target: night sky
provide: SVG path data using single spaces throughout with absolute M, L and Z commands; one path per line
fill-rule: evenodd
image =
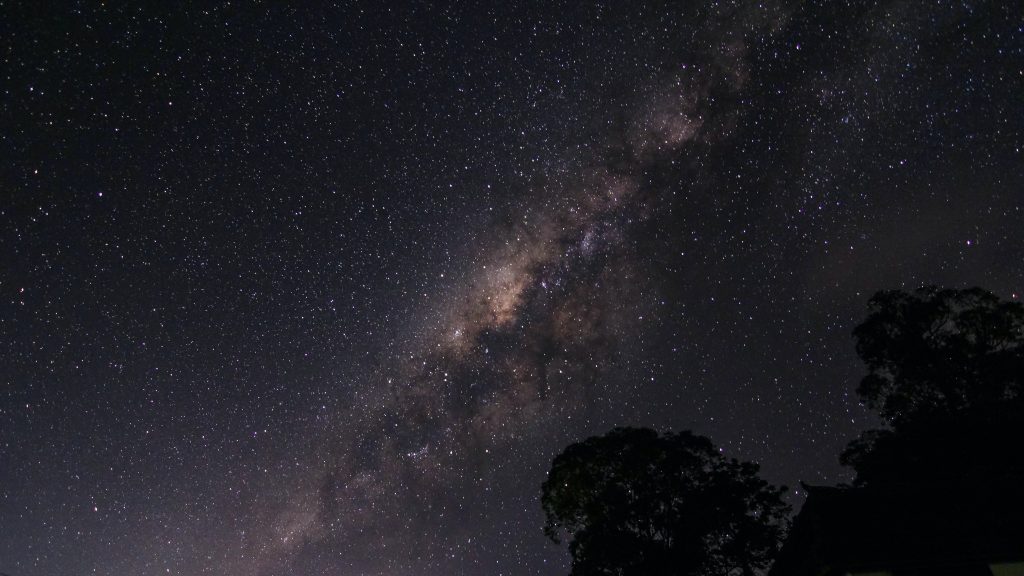
M 284 3 L 0 2 L 0 572 L 12 575 L 554 575 L 567 573 L 568 553 L 543 538 L 539 488 L 552 459 L 565 445 L 622 424 L 707 434 L 728 456 L 758 461 L 767 480 L 792 486 L 848 481 L 836 455 L 861 430 L 879 425 L 853 393 L 861 373 L 850 333 L 879 289 L 981 285 L 1008 299 L 1024 294 L 1024 5 L 1016 1 L 549 3 L 498 2 L 444 7 L 427 3 Z

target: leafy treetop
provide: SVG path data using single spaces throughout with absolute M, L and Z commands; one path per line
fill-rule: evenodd
M 871 314 L 854 332 L 858 353 L 869 369 L 857 390 L 861 398 L 897 429 L 918 418 L 939 417 L 1020 398 L 1024 389 L 1024 305 L 1018 302 L 1007 302 L 980 288 L 958 290 L 929 287 L 912 292 L 896 291 L 881 291 L 870 300 Z
M 566 448 L 555 460 L 543 488 L 542 503 L 546 518 L 545 533 L 556 542 L 566 535 L 571 539 L 572 575 L 608 574 L 653 576 L 675 574 L 711 575 L 752 574 L 765 569 L 779 546 L 789 510 L 780 497 L 786 488 L 774 488 L 758 476 L 758 465 L 724 458 L 708 439 L 688 432 L 659 434 L 649 429 L 617 428 L 603 436 L 589 438 Z

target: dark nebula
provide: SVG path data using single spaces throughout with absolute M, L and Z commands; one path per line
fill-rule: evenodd
M 846 482 L 837 454 L 860 430 L 877 425 L 852 394 L 860 375 L 850 334 L 876 289 L 982 285 L 1012 299 L 1024 291 L 1024 10 L 1014 2 L 767 2 L 439 6 L 422 3 L 299 6 L 0 3 L 2 60 L 0 338 L 0 570 L 16 576 L 63 574 L 386 575 L 566 573 L 569 556 L 541 534 L 540 486 L 553 456 L 569 443 L 618 425 L 695 430 L 736 457 L 758 461 L 776 484 Z

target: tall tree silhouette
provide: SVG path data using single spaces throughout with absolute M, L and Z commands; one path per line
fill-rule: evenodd
M 545 533 L 555 542 L 568 535 L 573 576 L 594 575 L 749 575 L 766 568 L 780 543 L 789 509 L 780 498 L 785 488 L 776 488 L 758 477 L 758 465 L 725 458 L 708 439 L 688 432 L 659 434 L 650 429 L 616 428 L 604 436 L 592 437 L 568 447 L 555 460 L 543 487 L 542 504 L 546 516 Z
M 880 292 L 871 299 L 869 317 L 854 330 L 858 353 L 870 371 L 857 388 L 858 394 L 868 406 L 876 409 L 892 428 L 866 432 L 848 446 L 840 460 L 857 470 L 857 484 L 934 482 L 938 479 L 972 481 L 1020 474 L 1024 450 L 1018 423 L 1024 418 L 1024 304 L 1004 301 L 980 288 L 957 290 L 928 287 L 911 292 L 897 291 Z

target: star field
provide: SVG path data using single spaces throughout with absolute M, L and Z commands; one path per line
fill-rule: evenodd
M 14 575 L 566 574 L 569 554 L 543 537 L 539 495 L 550 461 L 566 444 L 620 425 L 696 431 L 734 457 L 760 462 L 767 480 L 791 486 L 849 481 L 837 454 L 860 431 L 879 424 L 852 393 L 861 374 L 850 335 L 876 289 L 981 285 L 1009 299 L 1024 292 L 1024 11 L 1013 2 L 720 2 L 617 4 L 316 3 L 295 7 L 227 2 L 177 7 L 160 4 L 0 2 L 0 515 L 0 572 Z

